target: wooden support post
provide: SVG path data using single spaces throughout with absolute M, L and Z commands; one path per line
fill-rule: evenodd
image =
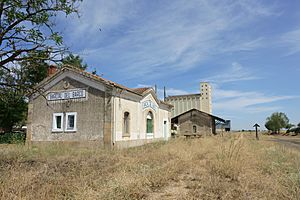
M 258 133 L 258 127 L 260 127 L 257 123 L 252 127 L 255 127 L 256 133 L 256 139 L 259 140 Z

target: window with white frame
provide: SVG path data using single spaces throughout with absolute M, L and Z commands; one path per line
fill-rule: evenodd
M 68 112 L 70 113 L 66 113 L 66 122 L 65 131 L 76 131 L 76 123 L 77 113 L 75 112 Z
M 64 131 L 69 132 L 76 131 L 77 113 L 75 112 L 68 112 L 66 113 L 53 113 L 53 117 L 52 130 L 54 132 L 62 132 Z
M 52 131 L 57 132 L 63 131 L 63 117 L 64 117 L 63 113 L 54 113 L 53 116 L 53 118 Z

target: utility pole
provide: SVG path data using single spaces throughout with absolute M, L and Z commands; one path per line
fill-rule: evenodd
M 258 133 L 258 127 L 260 127 L 257 123 L 252 127 L 255 127 L 256 133 L 256 139 L 259 140 Z

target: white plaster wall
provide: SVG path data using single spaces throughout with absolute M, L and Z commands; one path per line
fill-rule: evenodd
M 171 137 L 170 136 L 170 112 L 166 110 L 160 109 L 155 99 L 149 94 L 139 102 L 137 102 L 118 97 L 114 98 L 115 113 L 114 116 L 115 124 L 114 131 L 115 137 L 115 141 L 137 140 L 142 139 L 165 138 L 163 132 L 164 120 L 168 121 L 167 122 L 167 138 Z M 152 138 L 147 138 L 146 131 L 146 117 L 149 111 L 153 112 L 154 120 L 154 134 Z M 130 137 L 123 137 L 123 116 L 126 111 L 130 113 Z M 142 109 L 142 102 L 146 101 L 151 100 L 157 106 L 157 110 L 155 111 L 151 108 Z
M 159 130 L 157 135 L 158 139 L 159 137 L 163 138 L 165 137 L 164 134 L 164 121 L 167 121 L 167 131 L 166 135 L 167 134 L 165 139 L 166 139 L 170 138 L 171 134 L 170 136 L 171 130 L 170 132 L 171 128 L 170 117 L 170 113 L 168 111 L 161 109 L 159 111 L 160 120 L 159 121 Z
M 145 139 L 144 138 L 144 136 L 140 134 L 141 130 L 140 131 L 140 126 L 137 125 L 140 124 L 140 103 L 125 99 L 117 97 L 114 98 L 115 112 L 115 116 L 114 114 L 115 122 L 115 137 L 116 141 L 127 140 Z M 129 112 L 130 114 L 130 138 L 126 137 L 127 138 L 123 138 L 123 120 L 124 112 Z

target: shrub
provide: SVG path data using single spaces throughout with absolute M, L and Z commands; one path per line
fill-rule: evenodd
M 6 143 L 9 144 L 17 144 L 24 143 L 26 138 L 26 134 L 23 132 L 12 132 L 10 133 L 5 133 L 0 135 L 0 144 Z
M 293 128 L 288 130 L 287 133 L 300 133 L 300 127 L 296 127 L 298 128 Z

